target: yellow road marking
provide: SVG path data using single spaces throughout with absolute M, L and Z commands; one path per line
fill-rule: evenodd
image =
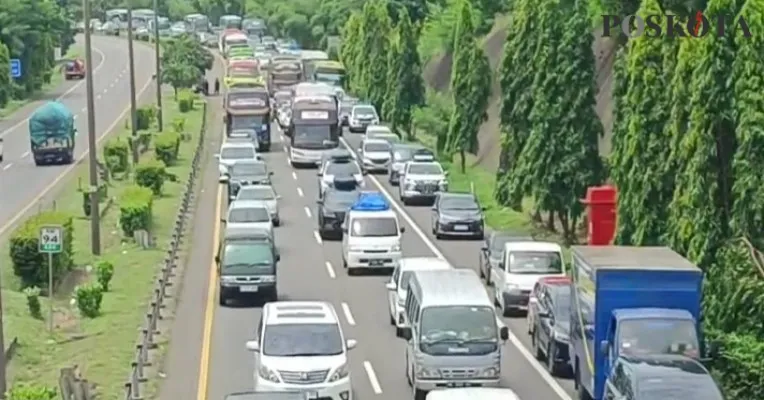
M 217 297 L 217 268 L 215 260 L 215 250 L 219 241 L 220 229 L 220 223 L 222 211 L 222 204 L 221 200 L 223 192 L 222 186 L 219 186 L 217 192 L 215 218 L 213 226 L 213 251 L 210 264 L 208 289 L 204 320 L 204 326 L 200 360 L 197 400 L 206 400 L 207 398 L 211 337 L 214 317 L 215 305 L 215 301 Z

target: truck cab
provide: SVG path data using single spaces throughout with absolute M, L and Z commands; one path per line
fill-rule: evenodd
M 68 61 L 64 64 L 64 75 L 66 80 L 79 79 L 84 79 L 86 74 L 85 65 L 83 61 L 79 59 Z
M 571 355 L 575 386 L 581 399 L 601 400 L 606 382 L 619 357 L 629 356 L 676 355 L 698 359 L 701 353 L 699 323 L 702 289 L 702 270 L 667 247 L 591 246 L 572 246 L 572 272 L 570 333 Z

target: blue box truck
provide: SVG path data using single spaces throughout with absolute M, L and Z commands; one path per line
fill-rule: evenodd
M 570 340 L 572 356 L 570 360 L 574 375 L 574 383 L 580 399 L 602 400 L 605 383 L 615 360 L 621 355 L 680 354 L 699 359 L 701 338 L 699 320 L 701 305 L 703 273 L 698 267 L 667 247 L 589 246 L 572 246 L 572 267 Z

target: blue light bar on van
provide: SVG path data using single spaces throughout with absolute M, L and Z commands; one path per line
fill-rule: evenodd
M 390 205 L 382 194 L 378 192 L 365 192 L 361 193 L 358 199 L 355 204 L 351 208 L 351 210 L 358 211 L 386 211 L 390 209 Z

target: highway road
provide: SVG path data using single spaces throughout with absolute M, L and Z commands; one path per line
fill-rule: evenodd
M 0 198 L 0 235 L 4 234 L 14 226 L 26 212 L 47 196 L 52 195 L 51 191 L 76 164 L 68 165 L 36 167 L 30 153 L 27 120 L 34 110 L 48 100 L 60 100 L 75 113 L 78 132 L 75 151 L 77 164 L 86 159 L 88 144 L 87 138 L 86 89 L 85 80 L 67 81 L 41 101 L 33 102 L 0 122 L 0 137 L 4 139 L 4 160 L 0 165 L 0 187 L 2 191 Z M 129 111 L 129 68 L 127 43 L 124 39 L 93 36 L 93 78 L 94 82 L 96 133 L 98 140 L 102 140 L 113 128 L 122 126 Z M 147 96 L 155 94 L 152 78 L 154 69 L 154 52 L 149 46 L 135 44 L 136 93 Z M 79 36 L 77 46 L 83 46 Z
M 331 302 L 337 310 L 348 338 L 357 339 L 360 344 L 349 355 L 355 396 L 362 400 L 377 398 L 392 399 L 410 399 L 411 392 L 404 375 L 404 341 L 395 337 L 394 328 L 389 324 L 385 284 L 387 276 L 348 276 L 342 268 L 340 242 L 321 241 L 315 229 L 316 219 L 317 178 L 315 170 L 294 170 L 288 164 L 279 133 L 275 133 L 274 151 L 263 156 L 274 172 L 274 188 L 282 196 L 281 207 L 282 226 L 277 228 L 276 237 L 282 256 L 278 271 L 279 293 L 283 300 L 322 300 Z M 261 309 L 255 306 L 221 307 L 217 304 L 214 264 L 210 260 L 212 251 L 207 251 L 209 283 L 207 294 L 205 326 L 200 359 L 198 400 L 220 400 L 228 392 L 252 390 L 254 355 L 245 350 L 245 342 L 253 338 Z M 503 320 L 511 328 L 511 339 L 503 346 L 502 386 L 512 388 L 521 398 L 531 400 L 570 400 L 573 396 L 572 381 L 553 379 L 530 353 L 525 318 Z M 477 269 L 480 241 L 439 241 L 430 235 L 430 207 L 404 207 L 397 200 L 394 189 L 387 183 L 386 176 L 368 176 L 366 190 L 379 190 L 390 199 L 406 230 L 403 241 L 404 256 L 441 256 L 457 267 Z M 360 135 L 346 133 L 342 144 L 352 149 L 358 147 Z M 219 210 L 212 225 L 218 226 Z M 226 202 L 218 200 L 217 208 Z

